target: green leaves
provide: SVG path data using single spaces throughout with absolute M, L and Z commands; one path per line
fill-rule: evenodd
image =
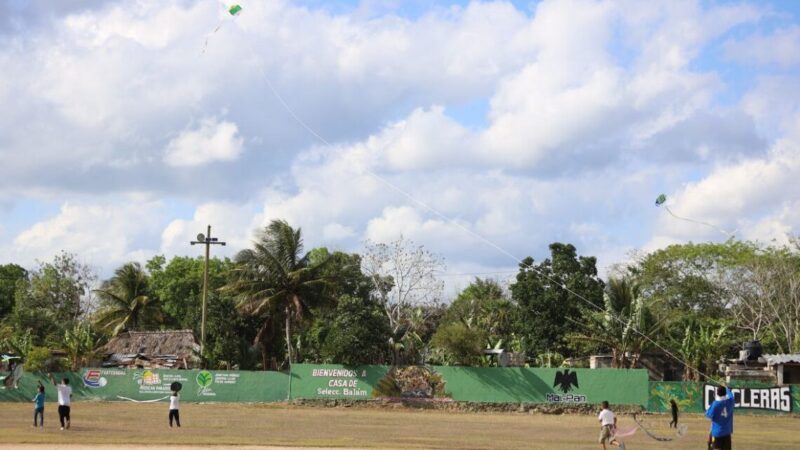
M 126 264 L 116 270 L 114 277 L 104 283 L 102 288 L 95 290 L 101 301 L 101 306 L 95 316 L 95 323 L 103 329 L 112 330 L 112 334 L 116 335 L 122 331 L 128 329 L 138 330 L 150 328 L 163 322 L 163 316 L 160 301 L 151 295 L 149 288 L 149 277 L 140 264 L 135 262 Z
M 294 361 L 291 327 L 294 322 L 303 318 L 315 304 L 333 301 L 323 288 L 327 278 L 321 273 L 328 259 L 310 265 L 308 255 L 301 256 L 303 249 L 301 230 L 292 228 L 288 223 L 282 220 L 274 220 L 263 230 L 259 232 L 253 248 L 241 251 L 235 259 L 236 267 L 231 273 L 232 279 L 224 289 L 237 297 L 239 310 L 245 314 L 264 318 L 265 327 L 274 315 L 283 316 L 285 323 L 287 353 L 289 361 Z
M 575 247 L 570 244 L 554 243 L 550 245 L 551 258 L 537 264 L 530 258 L 524 260 L 514 283 L 510 287 L 512 298 L 519 305 L 518 330 L 525 338 L 527 352 L 538 353 L 552 350 L 570 357 L 575 352 L 566 339 L 568 335 L 581 329 L 588 312 L 593 312 L 598 308 L 602 309 L 604 284 L 597 275 L 596 260 L 592 257 L 578 256 Z

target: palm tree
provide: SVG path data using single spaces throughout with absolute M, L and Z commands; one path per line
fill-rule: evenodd
M 270 328 L 273 316 L 282 314 L 285 322 L 285 334 L 287 350 L 287 358 L 290 363 L 294 362 L 294 355 L 292 351 L 292 323 L 301 319 L 317 303 L 327 299 L 326 288 L 328 283 L 320 271 L 329 259 L 313 265 L 309 264 L 309 254 L 303 254 L 301 229 L 294 229 L 284 220 L 274 220 L 265 229 L 258 233 L 252 249 L 243 250 L 237 254 L 231 282 L 224 288 L 237 296 L 239 310 L 245 314 L 253 316 L 265 316 L 264 322 L 256 337 L 256 342 L 260 342 L 263 333 Z
M 71 365 L 71 370 L 75 371 L 79 368 L 80 364 L 92 359 L 96 352 L 97 342 L 95 334 L 89 325 L 85 323 L 77 323 L 72 328 L 65 331 L 64 340 L 64 347 Z
M 604 296 L 604 306 L 603 311 L 595 312 L 589 315 L 589 322 L 581 325 L 584 330 L 569 337 L 573 340 L 591 342 L 606 348 L 612 352 L 612 367 L 623 368 L 634 368 L 643 351 L 647 349 L 650 343 L 651 336 L 659 332 L 663 326 L 663 321 L 656 320 L 650 310 L 638 284 L 627 277 L 609 279 Z
M 95 323 L 103 329 L 113 329 L 112 335 L 116 335 L 123 330 L 135 330 L 152 323 L 159 323 L 163 321 L 163 317 L 159 300 L 149 295 L 148 286 L 148 276 L 139 263 L 126 263 L 115 271 L 115 275 L 109 280 L 104 283 L 102 288 L 95 290 L 101 301 L 101 306 L 95 317 Z

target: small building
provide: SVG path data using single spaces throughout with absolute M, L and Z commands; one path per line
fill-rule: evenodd
M 800 354 L 764 355 L 768 370 L 773 370 L 776 375 L 776 380 L 778 385 L 796 384 L 800 384 Z
M 198 342 L 191 330 L 169 330 L 165 331 L 132 331 L 124 332 L 112 338 L 107 344 L 100 348 L 100 352 L 103 356 L 102 367 L 191 369 L 199 366 L 200 360 L 199 355 L 200 347 Z
M 728 381 L 732 380 L 757 382 L 781 386 L 789 384 L 800 384 L 800 354 L 781 354 L 771 355 L 767 354 L 758 357 L 754 360 L 742 357 L 738 359 L 724 361 L 720 367 Z

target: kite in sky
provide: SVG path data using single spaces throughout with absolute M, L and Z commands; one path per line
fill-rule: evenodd
M 673 217 L 677 219 L 690 222 L 707 226 L 712 228 L 724 234 L 729 237 L 733 237 L 735 233 L 730 233 L 712 224 L 705 222 L 683 217 L 677 215 L 673 213 L 669 207 L 665 204 L 667 199 L 666 195 L 662 193 L 656 199 L 654 204 L 658 207 L 663 206 L 666 211 Z
M 224 17 L 213 31 L 206 36 L 205 42 L 201 53 L 205 54 L 208 44 L 209 38 L 214 34 L 222 27 L 226 20 L 238 15 L 243 9 L 240 5 L 236 4 L 228 6 L 228 15 Z

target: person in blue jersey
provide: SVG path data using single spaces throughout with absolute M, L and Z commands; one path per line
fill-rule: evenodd
M 38 426 L 43 427 L 44 410 L 45 402 L 45 389 L 43 385 L 39 382 L 38 386 L 37 393 L 33 399 L 34 405 L 34 428 Z
M 707 410 L 706 415 L 711 421 L 711 434 L 708 448 L 722 450 L 732 450 L 733 418 L 735 401 L 733 393 L 730 388 L 723 386 L 718 386 L 716 392 L 716 397 L 714 401 Z

